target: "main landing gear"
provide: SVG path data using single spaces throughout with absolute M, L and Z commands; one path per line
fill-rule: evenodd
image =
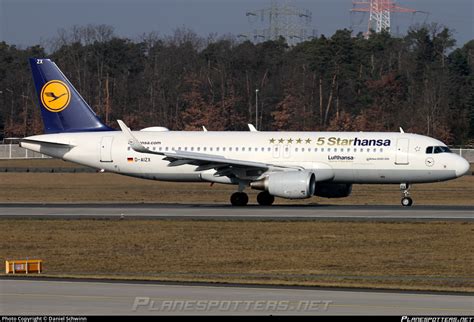
M 249 200 L 248 195 L 244 192 L 240 191 L 232 194 L 230 200 L 232 205 L 234 206 L 238 206 L 242 207 L 247 205 Z M 257 196 L 257 201 L 259 205 L 264 206 L 270 206 L 274 203 L 275 197 L 267 192 L 268 191 L 262 191 L 264 192 L 260 192 Z
M 230 200 L 232 205 L 235 206 L 246 206 L 248 203 L 249 199 L 247 194 L 243 192 L 236 192 L 232 194 Z
M 400 185 L 400 189 L 402 193 L 402 197 L 401 202 L 402 206 L 407 207 L 408 207 L 412 206 L 413 202 L 412 198 L 410 198 L 410 191 L 409 193 L 410 185 L 408 184 L 403 183 L 401 184 Z
M 261 191 L 257 196 L 257 201 L 259 204 L 260 205 L 264 206 L 268 206 L 272 205 L 275 199 L 275 197 L 267 192 L 268 191 Z

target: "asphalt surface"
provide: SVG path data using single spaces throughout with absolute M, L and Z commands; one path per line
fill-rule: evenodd
M 239 220 L 357 220 L 376 221 L 429 220 L 447 220 L 474 221 L 474 206 L 415 206 L 411 207 L 393 206 L 340 206 L 336 205 L 284 206 L 275 205 L 270 207 L 255 206 L 239 207 L 209 205 L 171 204 L 28 204 L 0 204 L 0 218 L 14 217 L 79 218 L 94 218 L 109 217 L 171 219 Z
M 328 315 L 474 315 L 474 297 L 468 294 L 433 294 L 352 290 L 340 290 L 243 286 L 181 285 L 150 283 L 36 280 L 0 280 L 0 314 L 5 315 L 105 315 L 196 314 L 271 314 L 275 315 L 294 314 Z

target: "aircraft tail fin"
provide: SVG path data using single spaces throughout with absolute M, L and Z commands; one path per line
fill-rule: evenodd
M 79 132 L 100 131 L 113 131 L 113 129 L 102 123 L 94 112 L 53 61 L 49 59 L 30 58 L 29 61 L 32 72 L 43 120 L 45 133 Z

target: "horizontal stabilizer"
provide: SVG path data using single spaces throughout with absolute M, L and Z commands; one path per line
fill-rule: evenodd
M 37 140 L 29 139 L 22 139 L 20 142 L 20 146 L 22 146 L 22 143 L 27 143 L 43 145 L 50 145 L 58 147 L 71 148 L 75 146 L 73 145 L 64 143 L 48 141 Z

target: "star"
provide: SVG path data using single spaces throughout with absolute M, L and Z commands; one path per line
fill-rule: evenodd
M 302 143 L 302 139 L 298 138 L 296 141 L 296 143 L 301 144 Z
M 271 144 L 274 144 L 275 143 L 275 139 L 273 138 L 269 140 Z
M 310 144 L 312 140 L 309 138 L 305 140 L 306 144 Z
M 283 143 L 284 141 L 283 137 L 282 139 L 281 137 L 278 141 L 279 143 Z
M 292 140 L 291 138 L 287 140 L 290 145 L 293 141 L 293 138 Z
M 415 151 L 418 152 L 422 149 L 418 146 L 416 148 L 415 146 Z

